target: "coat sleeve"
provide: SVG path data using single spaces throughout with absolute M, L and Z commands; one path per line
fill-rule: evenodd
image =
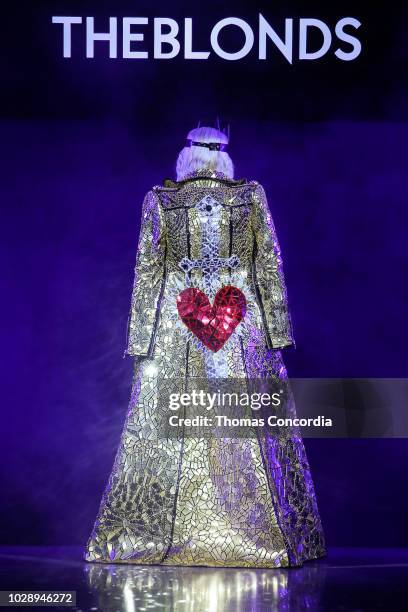
M 269 209 L 265 192 L 261 184 L 255 183 L 253 198 L 252 223 L 254 241 L 253 264 L 253 278 L 261 309 L 269 347 L 278 349 L 295 344 L 293 336 L 292 324 L 288 307 L 287 293 L 283 271 L 281 253 L 272 217 Z
M 128 324 L 125 355 L 150 357 L 152 353 L 156 326 L 158 319 L 161 298 L 165 281 L 165 267 L 166 241 L 162 213 L 157 194 L 153 191 L 149 191 L 146 195 L 143 203 L 141 225 L 136 260 L 134 280 Z

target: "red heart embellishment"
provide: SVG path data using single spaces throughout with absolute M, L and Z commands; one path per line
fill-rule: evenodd
M 207 296 L 200 290 L 196 288 L 187 288 L 180 293 L 177 298 L 177 307 L 179 315 L 184 324 L 200 339 L 203 344 L 213 352 L 217 352 L 224 345 L 246 314 L 246 299 L 243 293 L 237 288 L 233 286 L 225 286 L 217 292 L 212 307 Z

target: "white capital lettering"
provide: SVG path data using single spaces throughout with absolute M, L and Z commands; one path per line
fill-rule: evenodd
M 105 33 L 96 33 L 94 30 L 94 17 L 86 17 L 86 58 L 94 58 L 94 45 L 95 41 L 105 41 L 109 42 L 109 58 L 117 58 L 117 17 L 109 17 L 109 32 Z
M 254 42 L 254 35 L 250 26 L 243 20 L 239 18 L 232 17 L 220 20 L 214 27 L 211 33 L 211 46 L 215 53 L 220 57 L 226 60 L 239 60 L 246 56 L 252 49 Z M 220 46 L 218 42 L 218 37 L 222 29 L 231 25 L 239 27 L 245 33 L 245 43 L 241 50 L 233 53 L 224 51 Z
M 326 54 L 330 47 L 332 38 L 330 30 L 326 24 L 320 20 L 316 19 L 302 19 L 301 17 L 299 25 L 299 60 L 312 60 L 317 59 Z M 309 27 L 316 27 L 323 33 L 323 42 L 321 48 L 313 52 L 307 52 L 307 32 Z
M 179 31 L 178 23 L 174 19 L 166 18 L 154 18 L 154 59 L 171 59 L 177 56 L 180 50 L 180 44 L 176 37 Z M 163 52 L 162 49 L 163 44 L 167 44 L 171 46 L 171 51 Z M 171 29 L 166 33 L 162 33 L 162 25 L 168 26 Z
M 148 18 L 143 17 L 139 18 L 123 17 L 123 58 L 138 59 L 144 59 L 148 58 L 148 51 L 135 51 L 131 49 L 131 42 L 136 41 L 144 41 L 144 34 L 139 32 L 132 32 L 131 30 L 132 26 L 137 25 L 148 25 Z
M 283 41 L 279 38 L 275 31 L 261 14 L 259 14 L 259 59 L 266 60 L 266 41 L 268 36 L 281 52 L 290 64 L 292 64 L 293 42 L 293 19 L 285 19 L 285 40 Z
M 185 18 L 185 36 L 184 55 L 185 59 L 204 59 L 202 60 L 208 59 L 210 53 L 203 51 L 192 51 L 192 18 Z
M 63 24 L 63 58 L 71 58 L 71 26 L 74 24 L 82 24 L 82 17 L 70 17 L 52 16 L 52 23 L 57 24 Z
M 357 29 L 361 26 L 361 22 L 356 19 L 350 17 L 341 19 L 336 25 L 335 32 L 338 38 L 343 41 L 348 43 L 352 46 L 352 50 L 347 53 L 340 49 L 335 50 L 335 55 L 340 59 L 344 61 L 349 61 L 353 60 L 358 57 L 361 52 L 361 42 L 355 37 L 351 35 L 344 32 L 344 27 L 349 25 Z

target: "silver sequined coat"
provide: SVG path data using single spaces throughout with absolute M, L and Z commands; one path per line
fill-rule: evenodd
M 114 463 L 84 555 L 86 560 L 107 563 L 257 567 L 295 566 L 324 554 L 325 544 L 310 471 L 302 440 L 296 431 L 283 438 L 260 431 L 255 437 L 187 437 L 183 434 L 168 439 L 158 434 L 162 407 L 160 400 L 163 387 L 178 380 L 183 390 L 197 379 L 246 381 L 250 378 L 287 378 L 280 349 L 294 343 L 278 242 L 263 188 L 255 182 L 229 180 L 225 176 L 197 173 L 182 182 L 169 181 L 149 191 L 144 201 L 132 299 L 126 353 L 137 357 L 129 407 Z M 180 318 L 177 305 L 178 295 L 189 288 L 201 289 L 211 303 L 219 290 L 227 286 L 234 286 L 245 295 L 247 307 L 244 317 L 219 351 L 211 351 Z

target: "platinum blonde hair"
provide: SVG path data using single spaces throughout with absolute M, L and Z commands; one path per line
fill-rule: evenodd
M 176 165 L 177 180 L 182 180 L 191 173 L 201 170 L 205 170 L 221 172 L 230 178 L 234 178 L 234 165 L 228 153 L 224 151 L 212 151 L 208 148 L 193 145 L 184 147 L 179 154 Z M 200 127 L 190 131 L 187 136 L 188 140 L 208 143 L 212 142 L 228 144 L 229 140 L 227 135 L 216 128 L 210 127 Z

